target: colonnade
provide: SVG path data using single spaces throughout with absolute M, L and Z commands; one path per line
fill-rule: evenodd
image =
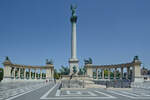
M 107 78 L 108 79 L 112 79 L 111 75 L 112 77 L 111 72 L 113 75 L 113 79 L 130 79 L 131 81 L 135 81 L 141 79 L 141 68 L 140 70 L 141 63 L 138 58 L 139 57 L 135 56 L 132 62 L 128 63 L 121 64 L 109 65 L 97 65 L 87 64 L 85 65 L 86 71 L 86 75 L 92 78 L 93 78 L 93 71 L 95 70 L 96 75 L 96 79 L 100 79 L 99 78 L 99 76 L 101 76 L 100 78 L 103 79 L 105 79 L 106 77 L 104 76 L 106 76 L 104 71 L 107 70 L 107 75 L 108 73 Z M 119 77 L 117 77 L 118 75 L 116 74 L 119 74 Z M 100 75 L 99 75 L 99 71 L 100 73 Z
M 6 58 L 6 59 L 3 64 L 4 66 L 4 79 L 53 79 L 54 75 L 54 68 L 53 64 L 47 63 L 46 62 L 46 66 L 34 66 L 26 65 L 14 64 L 8 59 L 10 58 Z
M 46 77 L 46 69 L 38 68 L 25 68 L 11 67 L 11 78 L 16 79 L 45 79 Z
M 128 67 L 114 68 L 97 68 L 99 67 L 95 68 L 96 72 L 95 70 L 96 75 L 96 79 L 131 79 L 132 77 L 132 67 Z M 112 76 L 111 73 L 113 74 L 113 77 L 110 76 Z M 126 72 L 124 71 L 126 68 Z M 103 72 L 106 71 L 106 73 Z M 106 74 L 108 75 L 105 75 Z M 120 75 L 117 75 L 118 74 Z M 120 77 L 117 77 L 118 76 Z

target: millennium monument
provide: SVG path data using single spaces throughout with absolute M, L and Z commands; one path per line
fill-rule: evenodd
M 76 12 L 75 11 L 77 7 L 72 5 L 71 4 L 72 15 L 70 19 L 72 25 L 71 29 L 72 27 L 71 32 L 71 58 L 69 60 L 70 74 L 71 75 L 77 75 L 79 70 L 78 66 L 79 67 L 78 63 L 79 61 L 77 58 L 77 53 L 76 48 L 77 50 L 76 45 L 77 47 L 76 38 L 76 25 L 77 19 Z

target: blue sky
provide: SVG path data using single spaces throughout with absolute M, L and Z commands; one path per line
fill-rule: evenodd
M 49 58 L 54 60 L 54 64 L 56 68 L 59 68 L 61 65 L 68 66 L 68 61 L 70 57 L 70 46 L 71 28 L 70 17 L 71 15 L 70 4 L 77 4 L 77 14 L 78 18 L 77 25 L 77 56 L 80 61 L 80 66 L 84 66 L 83 62 L 84 58 L 92 57 L 94 64 L 115 64 L 122 63 L 131 62 L 134 56 L 138 55 L 144 66 L 150 68 L 150 45 L 149 47 L 150 39 L 150 1 L 148 0 L 0 0 L 0 63 L 4 62 L 4 56 L 9 56 L 13 63 L 29 65 L 45 65 L 45 59 Z M 0 68 L 4 66 L 1 63 Z

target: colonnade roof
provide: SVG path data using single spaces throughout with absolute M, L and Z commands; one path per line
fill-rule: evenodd
M 13 64 L 9 59 L 8 56 L 5 61 L 3 63 L 4 66 L 7 66 L 19 68 L 30 68 L 37 69 L 41 69 L 54 68 L 54 65 L 52 64 L 47 64 L 44 66 L 30 65 L 17 64 Z
M 30 68 L 37 69 L 35 68 L 39 69 L 48 68 L 53 68 L 55 66 L 51 65 L 41 66 L 31 65 L 27 65 L 15 64 L 11 64 L 11 67 L 24 68 Z
M 139 60 L 138 62 L 134 62 L 126 63 L 118 64 L 104 65 L 95 65 L 89 64 L 85 65 L 85 67 L 98 68 L 120 68 L 129 67 L 133 67 L 136 63 L 136 65 L 139 64 L 140 66 L 141 62 Z

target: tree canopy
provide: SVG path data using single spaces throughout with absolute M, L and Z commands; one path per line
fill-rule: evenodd
M 61 75 L 69 75 L 70 69 L 68 67 L 64 67 L 63 64 L 59 70 Z

